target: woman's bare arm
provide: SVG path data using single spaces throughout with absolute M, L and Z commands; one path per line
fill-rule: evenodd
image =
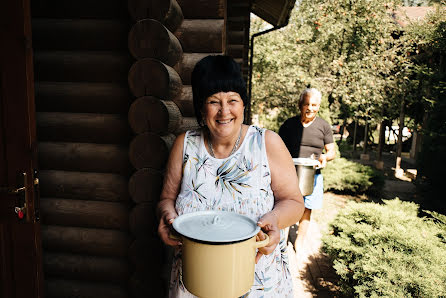
M 181 134 L 176 139 L 171 150 L 169 157 L 164 180 L 163 187 L 160 197 L 160 200 L 157 207 L 157 214 L 160 221 L 159 223 L 158 232 L 162 240 L 165 244 L 175 246 L 180 244 L 179 241 L 171 239 L 169 235 L 171 229 L 170 227 L 174 220 L 178 215 L 175 209 L 175 202 L 180 190 L 182 177 L 183 150 L 183 146 L 185 134 Z
M 271 175 L 271 186 L 274 194 L 275 202 L 273 212 L 278 218 L 278 225 L 280 229 L 282 229 L 298 222 L 302 215 L 304 210 L 304 202 L 298 184 L 298 179 L 293 161 L 289 152 L 279 135 L 271 131 L 266 131 L 266 146 Z

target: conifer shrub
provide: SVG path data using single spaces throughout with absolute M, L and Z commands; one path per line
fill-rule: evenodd
M 350 202 L 340 211 L 335 219 L 330 225 L 331 232 L 323 237 L 323 249 L 333 260 L 334 267 L 340 278 L 339 286 L 343 295 L 358 297 L 446 297 L 446 216 L 433 212 L 423 217 L 418 216 L 418 205 L 411 202 L 403 202 L 398 199 L 384 201 L 384 204 Z
M 327 166 L 322 171 L 324 178 L 324 191 L 330 190 L 337 192 L 343 192 L 352 194 L 368 192 L 372 190 L 378 192 L 381 190 L 384 184 L 384 176 L 378 171 L 369 166 L 360 164 L 341 157 L 338 157 L 327 163 Z

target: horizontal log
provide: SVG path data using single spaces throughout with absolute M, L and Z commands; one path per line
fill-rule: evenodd
M 40 193 L 42 197 L 51 197 L 73 199 L 94 200 L 105 201 L 124 202 L 129 200 L 128 190 L 128 182 L 126 177 L 118 174 L 102 173 L 73 172 L 69 171 L 42 170 L 40 173 Z
M 174 69 L 177 71 L 181 78 L 183 84 L 186 85 L 190 85 L 191 83 L 191 75 L 196 63 L 205 57 L 209 55 L 216 54 L 222 54 L 220 53 L 184 53 L 181 61 L 175 65 Z
M 169 100 L 176 97 L 181 92 L 182 86 L 181 79 L 177 72 L 171 67 L 155 59 L 149 58 L 145 58 L 135 62 L 130 69 L 128 76 L 128 81 L 130 89 L 135 97 L 140 97 L 150 95 L 157 97 L 164 100 Z
M 247 56 L 247 52 L 248 50 L 246 47 L 246 50 L 243 44 L 228 44 L 226 48 L 226 54 L 234 58 L 243 58 L 246 53 Z
M 178 135 L 189 130 L 192 130 L 197 129 L 200 127 L 195 117 L 184 117 L 181 122 L 178 128 L 174 133 L 176 135 Z
M 156 208 L 156 204 L 148 203 L 141 203 L 135 205 L 130 214 L 129 219 L 129 223 L 130 231 L 135 238 L 137 239 L 153 236 L 151 237 L 156 237 L 157 233 L 158 223 L 155 212 Z
M 249 38 L 249 36 L 247 36 L 246 37 L 244 29 L 239 31 L 228 31 L 226 34 L 227 43 L 230 44 L 245 44 Z
M 130 144 L 129 152 L 130 160 L 133 166 L 137 169 L 146 168 L 163 169 L 166 165 L 170 149 L 172 147 L 175 136 L 171 135 L 160 136 L 153 133 L 148 132 L 146 133 L 140 134 L 135 137 Z
M 115 144 L 128 144 L 132 133 L 127 121 L 126 115 L 112 114 L 74 113 L 45 112 L 36 112 L 36 119 L 38 138 L 41 141 L 57 141 L 80 142 L 92 143 Z
M 114 20 L 96 19 L 66 19 L 44 18 L 32 18 L 33 44 L 33 50 L 77 50 L 128 50 L 126 45 L 129 28 L 128 22 L 115 19 Z
M 161 172 L 157 170 L 149 168 L 142 168 L 135 172 L 131 177 L 129 181 L 129 192 L 132 199 L 135 203 L 150 202 L 157 203 L 159 199 L 161 192 L 163 181 L 163 177 Z
M 193 104 L 193 96 L 192 89 L 191 85 L 186 85 L 182 87 L 182 92 L 175 98 L 173 100 L 180 110 L 183 117 L 190 117 L 195 115 Z
M 122 114 L 126 115 L 130 106 L 132 97 L 129 90 L 127 81 L 123 85 L 108 83 L 74 82 L 41 82 L 35 81 L 35 92 L 36 110 L 44 112 L 68 112 L 91 113 L 109 113 Z
M 245 29 L 249 27 L 250 21 L 249 14 L 248 14 L 244 16 L 231 16 L 227 17 L 226 26 L 227 31 L 240 31 Z
M 159 238 L 154 238 L 145 237 L 139 238 L 134 240 L 129 249 L 129 259 L 133 266 L 136 272 L 142 273 L 146 276 L 156 277 L 160 275 L 163 262 L 164 254 L 164 248 Z
M 68 280 L 50 278 L 45 280 L 45 298 L 96 298 L 100 297 L 115 298 L 129 298 L 129 294 L 125 285 L 118 285 L 115 283 L 104 283 L 84 281 Z
M 176 36 L 171 33 L 164 25 L 157 21 L 152 19 L 143 19 L 134 24 L 128 35 L 128 47 L 131 53 L 136 59 L 149 58 L 155 58 L 168 65 L 173 66 L 179 61 L 182 55 L 183 51 L 180 43 Z
M 115 230 L 86 228 L 46 225 L 42 225 L 41 229 L 42 237 L 42 245 L 45 251 L 50 252 L 62 252 L 75 253 L 99 256 L 122 257 L 127 257 L 128 249 L 131 243 L 131 236 L 125 232 Z
M 53 277 L 56 278 L 95 281 L 100 281 L 118 283 L 125 283 L 130 277 L 130 269 L 127 259 L 79 255 L 75 254 L 45 252 L 43 256 L 43 267 L 46 280 Z
M 181 25 L 175 33 L 180 42 L 184 52 L 207 52 L 205 53 L 214 52 L 223 52 L 223 44 L 224 19 L 185 19 Z
M 133 59 L 126 53 L 99 51 L 34 51 L 34 69 L 35 79 L 39 81 L 72 81 L 76 82 L 80 81 L 99 82 L 125 82 L 129 70 Z
M 128 147 L 111 144 L 73 143 L 60 142 L 39 142 L 38 148 L 39 164 L 41 169 L 48 170 L 60 170 L 86 172 L 109 173 L 116 173 L 124 175 L 131 173 L 131 166 L 128 157 Z
M 129 290 L 133 298 L 161 297 L 167 297 L 167 291 L 168 285 L 166 281 L 162 280 L 160 276 L 151 277 L 143 274 L 139 274 L 135 273 L 129 280 Z
M 46 0 L 44 1 L 31 1 L 31 13 L 33 18 L 39 17 L 46 18 L 54 18 L 55 15 L 59 18 L 91 18 L 100 19 L 104 18 L 108 19 L 121 17 L 126 18 L 128 13 L 126 5 L 126 1 L 118 0 L 97 0 L 93 1 L 89 0 L 67 0 L 63 1 L 55 0 Z
M 181 24 L 184 18 L 181 8 L 175 0 L 128 0 L 128 9 L 130 14 L 135 21 L 138 21 L 144 19 L 153 19 L 158 21 L 162 23 L 173 33 Z
M 151 96 L 143 96 L 134 101 L 129 110 L 128 119 L 131 127 L 134 132 L 139 134 L 148 131 L 156 133 L 166 133 L 175 131 L 181 121 L 181 113 L 176 104 L 172 101 L 164 101 Z
M 225 12 L 224 10 L 225 6 L 225 1 L 223 0 L 177 0 L 183 12 L 184 17 L 187 19 L 207 19 L 224 18 Z
M 97 201 L 76 200 L 53 198 L 42 198 L 40 200 L 40 210 L 42 223 L 48 225 L 53 225 L 72 226 L 88 228 L 100 228 L 111 229 L 128 230 L 128 225 L 129 211 L 127 205 L 122 203 Z

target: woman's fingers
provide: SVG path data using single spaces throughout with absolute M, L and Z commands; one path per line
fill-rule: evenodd
M 176 214 L 167 214 L 163 215 L 160 221 L 158 229 L 158 235 L 159 233 L 161 239 L 166 245 L 173 246 L 177 246 L 182 244 L 180 240 L 178 238 L 174 238 L 170 237 L 173 235 L 173 230 L 171 226 L 177 216 Z
M 260 219 L 257 224 L 261 229 L 261 230 L 257 235 L 256 239 L 262 240 L 266 239 L 265 235 L 264 233 L 268 234 L 269 238 L 269 243 L 265 247 L 259 248 L 256 257 L 256 264 L 261 256 L 265 254 L 266 255 L 272 253 L 276 247 L 279 242 L 280 238 L 280 230 L 278 229 L 277 218 L 273 212 L 269 212 Z

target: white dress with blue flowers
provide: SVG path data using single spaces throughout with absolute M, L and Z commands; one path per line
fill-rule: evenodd
M 274 198 L 271 186 L 271 179 L 265 144 L 265 130 L 254 126 L 250 126 L 243 142 L 236 152 L 227 158 L 221 159 L 214 158 L 208 153 L 204 144 L 203 132 L 201 129 L 188 131 L 185 136 L 183 151 L 183 173 L 181 189 L 176 201 L 176 210 L 179 215 L 187 213 L 205 210 L 219 210 L 230 211 L 245 215 L 256 221 L 273 208 L 274 204 Z M 286 239 L 282 229 L 280 241 L 273 253 L 263 256 L 256 265 L 254 283 L 247 297 L 292 297 L 292 281 L 288 265 L 288 257 L 286 251 Z M 186 290 L 181 280 L 181 249 L 175 252 L 173 261 L 169 293 L 169 297 L 195 297 Z

